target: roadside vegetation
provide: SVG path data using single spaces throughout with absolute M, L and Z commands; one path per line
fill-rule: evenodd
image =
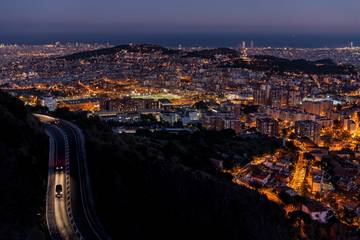
M 73 114 L 60 109 L 56 114 L 74 121 L 84 130 L 87 140 L 86 144 L 87 156 L 90 166 L 97 213 L 101 219 L 108 233 L 115 239 L 143 239 L 147 238 L 166 239 L 182 239 L 187 238 L 216 239 L 291 239 L 295 234 L 284 214 L 280 207 L 255 191 L 233 184 L 230 178 L 219 171 L 216 164 L 217 160 L 223 160 L 225 164 L 233 165 L 237 163 L 229 160 L 238 155 L 238 164 L 245 164 L 252 155 L 276 149 L 278 145 L 276 141 L 260 136 L 254 139 L 243 139 L 235 136 L 232 131 L 215 132 L 203 130 L 196 133 L 186 133 L 177 135 L 161 132 L 154 134 L 148 131 L 139 131 L 134 135 L 114 135 L 109 126 L 103 124 L 99 119 L 88 119 L 85 114 Z
M 0 176 L 0 239 L 40 239 L 48 237 L 45 222 L 45 197 L 47 181 L 48 155 L 48 143 L 47 138 L 40 125 L 40 124 L 24 106 L 23 102 L 0 91 L 0 167 L 1 171 Z

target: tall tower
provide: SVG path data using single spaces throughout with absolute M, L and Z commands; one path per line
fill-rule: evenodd
M 250 48 L 254 48 L 254 41 L 252 40 L 251 39 Z
M 246 47 L 246 42 L 244 41 L 242 41 L 242 49 L 245 49 Z
M 352 50 L 353 46 L 353 42 L 350 42 L 350 47 Z

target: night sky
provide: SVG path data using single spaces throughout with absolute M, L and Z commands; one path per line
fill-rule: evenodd
M 0 9 L 0 32 L 12 34 L 25 33 L 56 33 L 89 32 L 95 33 L 114 32 L 122 33 L 151 32 L 163 33 L 170 32 L 263 32 L 271 33 L 286 32 L 305 32 L 360 33 L 360 0 L 354 0 L 220 0 L 104 0 L 1 0 Z

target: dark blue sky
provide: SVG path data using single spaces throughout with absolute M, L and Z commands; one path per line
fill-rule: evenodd
M 84 0 L 0 0 L 0 34 L 50 33 L 134 33 L 155 32 L 159 33 L 200 32 L 227 32 L 276 33 L 282 32 L 301 33 L 327 32 L 338 33 L 360 33 L 360 0 L 227 0 Z

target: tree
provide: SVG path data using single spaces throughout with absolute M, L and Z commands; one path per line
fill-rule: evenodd
M 305 152 L 304 154 L 304 158 L 309 161 L 313 161 L 315 159 L 313 155 L 311 153 Z
M 208 110 L 208 105 L 203 101 L 198 101 L 200 102 L 196 102 L 194 105 L 195 108 L 199 110 Z

